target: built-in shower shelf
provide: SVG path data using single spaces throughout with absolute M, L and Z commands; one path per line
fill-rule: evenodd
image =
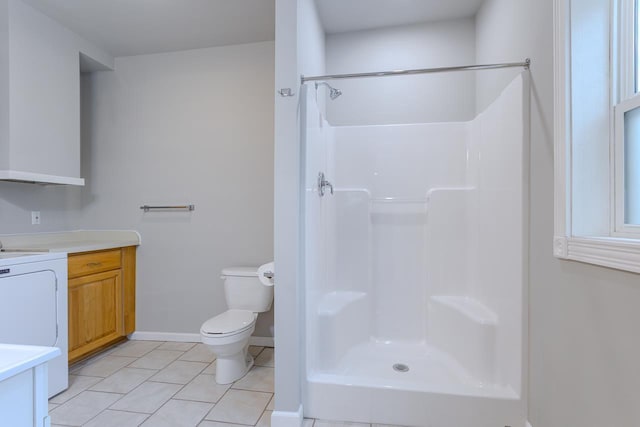
M 371 199 L 371 203 L 378 203 L 391 204 L 395 203 L 410 204 L 422 204 L 427 203 L 428 200 L 425 198 L 414 198 L 416 199 L 408 198 L 386 197 L 384 198 L 375 198 Z
M 465 368 L 471 376 L 482 383 L 491 384 L 496 383 L 496 340 L 498 325 L 498 315 L 479 301 L 469 297 L 455 296 L 431 296 L 428 311 L 428 340 L 434 346 L 447 353 Z
M 448 307 L 458 312 L 464 316 L 477 323 L 485 325 L 496 325 L 498 322 L 498 317 L 493 311 L 477 300 L 468 297 L 454 296 L 432 296 L 431 301 Z
M 318 309 L 318 314 L 322 316 L 334 316 L 342 311 L 354 302 L 364 299 L 367 294 L 363 292 L 347 291 L 335 291 L 327 294 L 319 300 Z

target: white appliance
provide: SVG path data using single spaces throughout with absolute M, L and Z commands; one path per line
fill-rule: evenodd
M 61 355 L 48 362 L 48 396 L 50 397 L 63 391 L 68 387 L 67 268 L 67 253 L 38 253 L 0 252 L 0 343 L 56 347 L 60 349 Z

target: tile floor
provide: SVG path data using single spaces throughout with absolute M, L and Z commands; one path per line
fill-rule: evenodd
M 230 385 L 219 385 L 215 383 L 215 357 L 203 344 L 142 341 L 128 341 L 108 351 L 74 366 L 70 372 L 68 390 L 50 399 L 49 404 L 52 427 L 73 426 L 108 427 L 149 426 L 154 427 L 238 427 L 245 426 L 268 427 L 273 409 L 274 371 L 273 348 L 249 347 L 255 358 L 255 365 L 245 377 Z M 340 423 L 306 419 L 303 427 L 370 427 L 370 424 Z

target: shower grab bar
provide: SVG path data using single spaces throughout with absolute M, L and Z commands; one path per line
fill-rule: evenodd
M 166 206 L 156 206 L 144 205 L 139 207 L 145 212 L 148 212 L 154 210 L 161 210 L 159 211 L 168 210 L 179 210 L 194 211 L 195 209 L 195 205 L 191 204 L 189 205 Z
M 405 75 L 409 75 L 435 73 L 463 71 L 483 70 L 522 67 L 528 70 L 532 61 L 528 58 L 523 62 L 488 64 L 460 66 L 432 68 L 401 70 L 394 70 L 374 72 L 358 73 L 338 74 L 315 76 L 301 76 L 301 84 L 312 81 L 319 81 L 358 78 L 379 77 Z

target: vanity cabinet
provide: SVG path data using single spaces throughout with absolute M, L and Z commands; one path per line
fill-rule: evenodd
M 87 357 L 111 345 L 119 342 L 135 331 L 135 274 L 136 246 L 73 254 L 68 255 L 68 314 L 69 336 L 69 362 L 72 363 Z

